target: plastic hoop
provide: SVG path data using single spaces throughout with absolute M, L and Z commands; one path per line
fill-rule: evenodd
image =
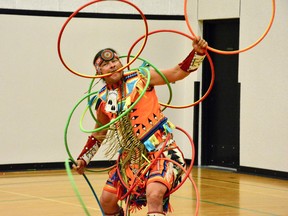
M 64 140 L 65 148 L 70 160 L 74 163 L 75 163 L 75 161 L 70 151 L 68 144 L 68 129 L 73 115 L 75 111 L 82 102 L 88 97 L 94 94 L 97 94 L 97 92 L 93 92 L 86 95 L 79 100 L 70 112 L 68 118 L 68 119 L 65 126 L 64 133 Z
M 159 102 L 160 104 L 161 105 L 166 107 L 178 109 L 191 107 L 196 105 L 203 101 L 209 94 L 211 91 L 214 84 L 215 76 L 214 66 L 211 58 L 207 51 L 206 53 L 211 69 L 211 79 L 210 84 L 205 94 L 198 100 L 191 104 L 183 105 L 179 106 L 168 104 L 166 104 Z M 166 29 L 161 29 L 163 30 L 156 30 L 148 33 L 148 36 L 154 34 L 162 32 L 166 32 L 179 34 L 184 36 L 192 40 L 194 38 L 184 33 L 179 31 Z M 142 36 L 136 40 L 131 47 L 128 53 L 127 60 L 128 62 L 131 53 L 133 49 L 139 41 L 143 39 L 146 36 Z
M 254 47 L 261 42 L 268 33 L 273 23 L 275 15 L 275 0 L 272 0 L 272 14 L 268 25 L 266 29 L 262 35 L 257 41 L 250 45 L 245 48 L 237 50 L 231 51 L 226 51 L 213 48 L 208 46 L 208 50 L 209 50 L 216 53 L 221 54 L 227 55 L 238 54 L 242 52 L 244 52 Z M 196 36 L 188 20 L 187 9 L 187 0 L 184 0 L 184 11 L 185 21 L 187 26 L 193 37 L 197 37 Z
M 138 57 L 138 59 L 144 62 L 148 63 L 148 65 L 152 67 L 162 78 L 166 83 L 169 91 L 169 98 L 167 104 L 171 104 L 170 103 L 172 99 L 173 91 L 172 93 L 172 88 L 169 82 L 166 78 L 164 74 L 154 65 L 150 62 L 149 62 L 146 60 L 140 57 Z M 127 61 L 129 60 L 129 56 L 130 57 L 136 58 L 135 57 L 130 55 L 131 52 L 131 49 L 129 52 L 129 55 L 125 56 L 124 55 L 123 57 L 127 57 Z M 163 111 L 168 107 L 165 107 L 161 110 Z M 121 55 L 120 59 L 122 57 L 122 56 Z
M 140 95 L 130 107 L 114 119 L 110 121 L 110 122 L 95 129 L 89 130 L 84 129 L 82 122 L 82 120 L 80 120 L 80 127 L 81 131 L 87 133 L 91 133 L 98 132 L 109 127 L 111 125 L 118 121 L 121 118 L 131 111 L 138 103 L 142 98 L 146 92 L 147 88 L 148 89 L 150 82 L 150 73 L 146 68 L 147 76 L 148 76 L 146 85 L 145 86 L 143 89 L 143 91 Z M 83 113 L 81 118 L 83 119 L 84 116 L 89 106 L 89 104 L 86 108 L 85 112 Z M 88 97 L 92 94 L 88 94 L 88 95 L 84 97 L 86 98 Z M 144 70 L 146 69 L 144 68 L 143 68 Z
M 69 159 L 66 159 L 65 162 L 65 167 L 69 180 L 78 200 L 80 203 L 87 216 L 90 216 L 90 214 L 82 198 L 73 176 L 69 163 Z M 100 209 L 102 215 L 105 216 L 104 211 L 100 203 L 100 201 L 95 191 L 90 182 L 85 174 L 83 174 L 83 176 L 86 181 L 95 198 Z
M 176 129 L 179 130 L 186 135 L 190 142 L 192 148 L 191 150 L 192 152 L 191 163 L 188 169 L 186 169 L 178 163 L 175 161 L 169 158 L 159 158 L 159 157 L 162 153 L 163 152 L 167 142 L 170 138 L 168 136 L 162 148 L 159 150 L 159 154 L 150 163 L 146 164 L 142 167 L 140 169 L 135 175 L 139 177 L 137 178 L 142 178 L 149 171 L 150 167 L 154 164 L 156 160 L 165 160 L 173 163 L 177 166 L 184 171 L 185 175 L 180 184 L 179 184 L 169 192 L 166 196 L 170 195 L 180 188 L 185 182 L 188 178 L 190 179 L 192 183 L 196 193 L 197 198 L 196 211 L 195 215 L 197 215 L 199 207 L 199 196 L 197 188 L 193 179 L 189 176 L 192 171 L 193 166 L 195 157 L 195 148 L 193 140 L 190 135 L 186 131 L 181 128 L 177 126 L 176 125 Z M 137 186 L 137 182 L 135 182 L 129 187 L 125 182 L 122 177 L 121 172 L 119 169 L 119 167 L 120 155 L 117 160 L 117 172 L 120 180 L 123 185 L 126 189 L 127 190 L 125 194 L 120 198 L 120 200 L 124 200 L 125 198 L 129 196 L 133 189 Z
M 138 176 L 139 173 L 141 175 L 137 178 L 142 178 L 148 172 L 150 168 L 156 160 L 162 153 L 163 152 L 168 141 L 171 137 L 169 136 L 171 136 L 169 133 L 162 147 L 157 153 L 157 155 L 153 161 L 147 164 L 147 166 L 142 166 L 135 175 L 136 176 Z M 135 181 L 130 187 L 126 185 L 121 175 L 121 172 L 119 168 L 120 158 L 120 154 L 116 162 L 117 166 L 117 171 L 119 179 L 123 185 L 126 189 L 126 194 L 124 194 L 121 198 L 120 196 L 120 200 L 122 200 L 128 196 L 131 192 L 137 185 Z M 142 173 L 142 169 L 144 169 L 144 170 Z
M 60 60 L 66 69 L 72 73 L 81 77 L 88 78 L 102 78 L 111 75 L 111 73 L 110 73 L 103 75 L 86 75 L 76 71 L 70 68 L 65 62 L 62 56 L 61 49 L 61 41 L 63 33 L 66 27 L 73 17 L 74 17 L 83 9 L 92 4 L 104 1 L 106 0 L 95 0 L 85 4 L 79 8 L 74 12 L 71 14 L 62 27 L 60 31 L 58 36 L 57 47 L 58 55 L 60 59 Z M 148 32 L 148 24 L 145 16 L 141 10 L 134 4 L 125 0 L 118 0 L 120 2 L 122 2 L 130 5 L 136 9 L 140 14 L 144 22 L 145 26 L 145 40 L 144 40 L 140 49 L 133 59 L 125 65 L 117 70 L 116 72 L 120 72 L 121 71 L 133 63 L 142 52 L 146 44 L 148 37 L 147 38 Z M 113 1 L 117 1 L 117 0 L 111 0 Z

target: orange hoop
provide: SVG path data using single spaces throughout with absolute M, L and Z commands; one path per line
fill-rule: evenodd
M 226 51 L 213 48 L 208 46 L 208 50 L 215 52 L 215 53 L 227 55 L 234 54 L 238 54 L 242 52 L 246 51 L 254 47 L 261 42 L 268 33 L 273 23 L 275 15 L 275 10 L 276 6 L 275 4 L 275 0 L 272 0 L 272 13 L 269 24 L 268 25 L 265 31 L 262 35 L 257 41 L 250 45 L 245 48 L 237 50 L 231 51 Z M 193 37 L 197 37 L 196 36 L 188 20 L 187 9 L 187 0 L 184 0 L 184 11 L 185 21 L 187 25 L 189 30 L 193 36 Z
M 77 72 L 69 67 L 68 66 L 65 62 L 62 56 L 61 51 L 61 41 L 63 33 L 66 27 L 72 18 L 76 16 L 80 11 L 88 6 L 98 2 L 106 1 L 104 0 L 95 0 L 85 4 L 79 8 L 73 13 L 71 14 L 62 27 L 59 33 L 57 46 L 58 54 L 59 57 L 64 67 L 74 74 L 85 78 L 101 78 L 106 77 L 112 74 L 113 73 L 108 73 L 104 75 L 87 75 Z M 135 5 L 132 3 L 125 0 L 117 0 L 119 1 L 130 5 L 136 9 L 140 14 L 144 22 L 145 26 L 145 38 L 139 51 L 132 60 L 122 67 L 117 70 L 116 72 L 120 72 L 121 71 L 133 63 L 142 52 L 146 44 L 148 37 L 147 38 L 148 32 L 148 24 L 145 16 L 141 10 Z M 112 1 L 117 1 L 115 0 L 114 0 Z
M 196 105 L 203 101 L 208 95 L 211 91 L 214 84 L 215 79 L 215 75 L 214 66 L 211 58 L 207 51 L 206 50 L 206 54 L 211 68 L 211 79 L 210 84 L 205 94 L 198 100 L 191 104 L 178 106 L 174 105 L 166 104 L 159 102 L 159 104 L 165 107 L 173 108 L 178 109 L 191 107 Z M 148 35 L 150 35 L 162 32 L 167 32 L 179 34 L 184 36 L 192 40 L 194 38 L 182 32 L 174 30 L 168 30 L 164 29 L 162 30 L 156 30 L 148 33 Z M 139 41 L 143 39 L 145 37 L 143 36 L 142 36 L 135 41 L 131 47 L 128 53 L 127 60 L 128 62 L 131 53 L 133 49 Z

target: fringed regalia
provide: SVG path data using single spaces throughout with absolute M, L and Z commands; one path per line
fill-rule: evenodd
M 110 192 L 118 194 L 119 199 L 129 201 L 130 211 L 133 211 L 146 205 L 146 195 L 145 193 L 146 185 L 152 182 L 160 182 L 167 186 L 167 195 L 164 200 L 163 207 L 166 213 L 169 209 L 169 191 L 177 186 L 181 181 L 182 169 L 167 160 L 160 160 L 156 158 L 170 158 L 185 167 L 183 155 L 173 139 L 172 132 L 173 126 L 162 113 L 154 87 L 149 87 L 145 94 L 132 110 L 110 126 L 102 145 L 106 146 L 106 156 L 112 158 L 119 152 L 117 166 L 109 172 L 109 178 L 104 189 Z M 112 120 L 130 107 L 136 100 L 143 91 L 147 81 L 145 74 L 146 68 L 140 68 L 137 70 L 124 72 L 122 82 L 117 86 L 112 86 L 106 85 L 100 90 L 95 100 L 97 112 L 103 112 Z M 112 107 L 116 100 L 116 107 Z

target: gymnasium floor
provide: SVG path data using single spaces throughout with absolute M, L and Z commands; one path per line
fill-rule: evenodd
M 235 173 L 231 171 L 207 168 L 200 168 L 194 167 L 192 173 L 200 195 L 198 216 L 225 216 L 265 216 L 270 215 L 288 216 L 288 181 L 251 175 Z M 0 215 L 7 216 L 61 216 L 65 215 L 74 216 L 86 215 L 75 193 L 65 170 L 56 170 L 52 171 L 0 172 Z M 188 179 L 181 188 L 171 195 L 171 202 L 174 212 L 167 215 L 171 216 L 188 216 L 195 215 L 196 203 L 196 194 L 191 183 Z M 73 176 L 85 205 L 91 216 L 101 216 L 100 210 L 92 193 L 83 177 L 75 174 Z M 106 173 L 96 173 L 90 172 L 86 174 L 94 188 L 98 196 L 100 196 L 102 187 L 106 179 Z M 142 210 L 130 215 L 146 215 L 146 208 Z

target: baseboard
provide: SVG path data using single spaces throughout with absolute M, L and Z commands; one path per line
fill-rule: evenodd
M 65 169 L 65 163 L 63 162 L 51 162 L 49 163 L 36 163 L 16 164 L 8 164 L 0 165 L 0 172 L 6 172 L 21 171 L 40 170 L 52 170 Z M 104 168 L 109 167 L 114 164 L 115 164 L 115 161 L 91 161 L 88 166 L 88 168 Z
M 288 172 L 278 171 L 266 169 L 256 168 L 252 167 L 240 166 L 237 170 L 237 172 L 242 173 L 257 175 L 262 176 L 274 178 L 287 179 L 288 179 Z
M 21 171 L 40 170 L 50 170 L 65 169 L 65 163 L 63 162 L 51 162 L 47 163 L 35 163 L 15 164 L 0 164 L 0 172 L 6 172 Z M 106 161 L 91 161 L 88 166 L 88 168 L 104 168 L 111 167 L 114 163 L 115 165 L 115 160 L 109 160 L 111 161 L 104 160 Z M 190 166 L 191 160 L 186 160 L 186 164 Z
M 50 170 L 65 169 L 65 165 L 64 162 L 51 162 L 49 163 L 37 163 L 15 164 L 4 164 L 0 165 L 0 172 L 8 172 L 19 171 L 40 170 Z M 288 179 L 288 172 L 277 171 L 273 170 L 263 169 L 250 167 L 240 166 L 237 170 L 238 173 L 242 173 L 256 175 L 274 178 L 287 179 Z M 109 161 L 105 160 L 106 161 L 91 161 L 88 166 L 88 168 L 104 168 L 112 166 L 116 162 L 113 160 Z M 190 166 L 191 160 L 187 159 L 185 163 Z

